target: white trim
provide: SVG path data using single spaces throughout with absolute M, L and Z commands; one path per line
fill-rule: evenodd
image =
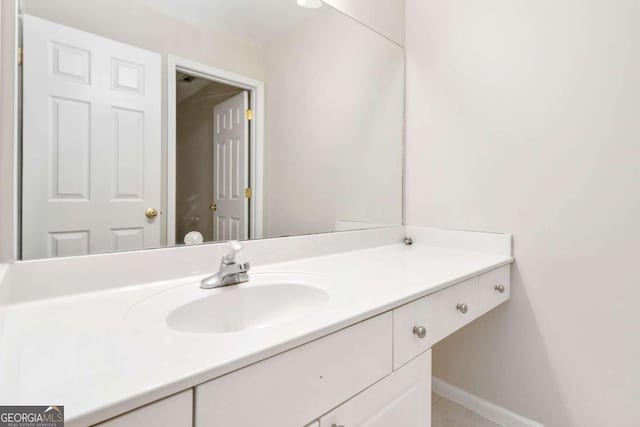
M 263 185 L 264 139 L 264 83 L 258 80 L 173 55 L 167 55 L 168 68 L 167 79 L 168 90 L 167 97 L 168 102 L 167 115 L 167 205 L 166 210 L 167 232 L 167 246 L 175 245 L 175 223 L 176 159 L 176 101 L 175 97 L 176 87 L 175 81 L 177 69 L 183 70 L 201 77 L 240 87 L 251 92 L 251 101 L 254 118 L 250 123 L 251 134 L 250 145 L 250 185 L 253 193 L 250 202 L 250 239 L 263 238 L 263 208 L 264 192 Z
M 20 68 L 17 59 L 17 50 L 20 44 L 19 1 L 2 1 L 0 15 L 0 29 L 2 33 L 0 51 L 0 155 L 0 182 L 7 184 L 0 188 L 0 235 L 4 237 L 0 239 L 0 260 L 13 260 L 19 257 L 19 152 L 18 145 L 20 112 L 19 107 Z
M 167 178 L 166 191 L 165 223 L 166 225 L 166 245 L 171 246 L 175 245 L 175 234 L 176 212 L 175 204 L 176 200 L 176 124 L 175 120 L 176 114 L 176 58 L 168 54 L 167 61 L 168 66 L 167 81 L 167 160 L 166 166 L 167 168 L 166 180 Z
M 540 423 L 524 417 L 457 387 L 448 383 L 441 379 L 434 376 L 432 379 L 432 388 L 433 392 L 464 407 L 469 410 L 481 416 L 502 426 L 509 427 L 545 427 Z
M 14 259 L 18 259 L 21 257 L 22 249 L 21 235 L 22 223 L 21 215 L 22 211 L 21 202 L 21 167 L 22 121 L 22 66 L 18 64 L 17 57 L 17 49 L 23 46 L 22 33 L 22 0 L 16 2 L 15 8 L 14 31 L 15 42 L 14 63 L 14 100 L 13 107 L 14 111 L 13 130 L 14 149 L 13 158 L 13 221 L 13 249 Z

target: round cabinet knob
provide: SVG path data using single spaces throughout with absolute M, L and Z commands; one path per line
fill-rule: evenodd
M 500 293 L 504 293 L 505 291 L 505 287 L 502 285 L 496 285 L 494 289 L 498 292 Z
M 413 329 L 413 334 L 415 334 L 418 338 L 422 339 L 426 337 L 427 330 L 426 329 L 424 326 L 415 326 Z
M 466 303 L 459 303 L 461 304 L 457 304 L 456 309 L 463 314 L 466 314 L 468 310 L 468 307 Z
M 145 216 L 150 219 L 157 217 L 158 213 L 158 212 L 156 209 L 152 208 L 148 208 L 145 212 Z

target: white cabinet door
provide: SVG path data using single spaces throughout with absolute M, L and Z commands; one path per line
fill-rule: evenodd
M 387 312 L 312 342 L 195 387 L 195 427 L 299 427 L 305 425 L 386 376 L 392 371 L 392 322 L 391 313 Z
M 97 425 L 94 427 L 192 427 L 193 423 L 192 413 L 193 403 L 193 391 L 190 389 L 185 391 L 142 407 Z
M 431 421 L 431 349 L 374 385 L 359 394 L 320 419 L 320 427 L 344 426 L 349 427 L 388 427 L 392 426 L 405 427 L 430 427 Z
M 146 216 L 147 208 L 161 209 L 161 55 L 32 16 L 24 15 L 23 112 L 25 125 L 23 130 L 22 257 L 28 259 L 158 247 L 161 242 L 160 217 Z

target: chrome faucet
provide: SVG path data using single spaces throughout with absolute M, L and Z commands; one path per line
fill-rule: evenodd
M 221 260 L 219 271 L 212 275 L 202 279 L 200 287 L 204 289 L 210 289 L 247 282 L 249 278 L 248 272 L 250 268 L 249 262 L 243 263 L 236 263 L 236 256 L 241 252 L 243 245 L 237 241 L 229 241 L 225 246 L 223 256 Z

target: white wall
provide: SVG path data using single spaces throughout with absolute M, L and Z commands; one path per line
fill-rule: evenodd
M 593 0 L 409 0 L 407 14 L 407 223 L 514 232 L 515 251 L 512 300 L 439 345 L 434 352 L 434 375 L 547 426 L 565 427 L 640 426 L 640 271 L 638 267 L 640 232 L 640 3 L 635 0 L 598 1 Z
M 323 0 L 328 4 L 343 12 L 399 44 L 404 46 L 405 34 L 405 0 Z
M 334 230 L 337 219 L 372 223 L 399 224 L 402 218 L 402 161 L 404 68 L 402 48 L 333 9 L 328 10 L 265 49 L 267 73 L 266 97 L 265 180 L 265 233 L 268 237 Z

